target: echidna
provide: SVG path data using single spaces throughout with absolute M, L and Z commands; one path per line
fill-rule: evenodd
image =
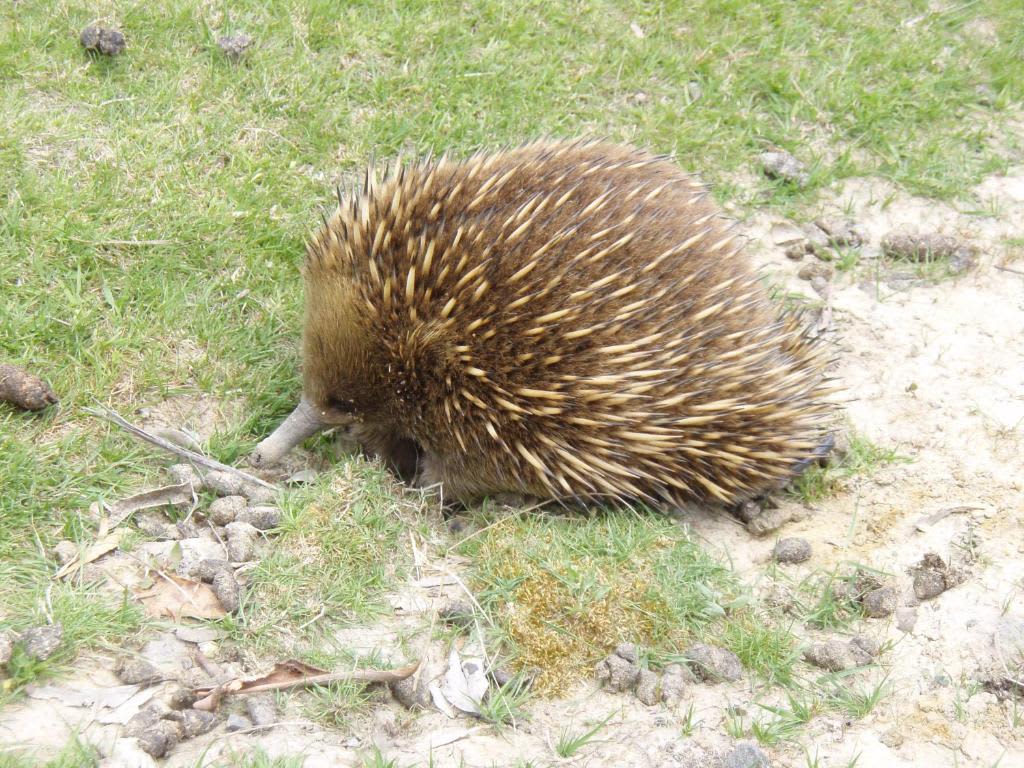
M 382 182 L 369 170 L 362 190 L 345 199 L 309 244 L 305 267 L 304 394 L 299 407 L 252 456 L 256 466 L 276 460 L 297 443 L 327 425 L 349 425 L 366 449 L 381 456 L 403 477 L 424 485 L 440 484 L 445 497 L 467 502 L 500 492 L 570 501 L 637 500 L 654 503 L 739 502 L 776 488 L 817 455 L 829 423 L 827 356 L 793 316 L 773 303 L 704 187 L 670 160 L 632 148 L 599 141 L 539 141 L 515 149 L 475 155 L 462 162 L 445 157 L 387 171 Z

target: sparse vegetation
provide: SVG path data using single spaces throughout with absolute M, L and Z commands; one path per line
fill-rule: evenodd
M 862 435 L 851 434 L 848 447 L 845 454 L 823 466 L 811 466 L 789 485 L 790 492 L 804 502 L 816 502 L 833 495 L 841 489 L 847 480 L 860 476 L 869 476 L 880 467 L 895 463 L 905 463 L 911 460 L 907 457 L 900 454 L 897 449 L 885 448 L 876 445 Z

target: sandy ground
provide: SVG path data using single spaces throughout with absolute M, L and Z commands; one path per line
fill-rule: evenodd
M 858 268 L 836 276 L 831 289 L 832 327 L 838 342 L 840 375 L 849 390 L 848 421 L 856 431 L 913 459 L 850 481 L 841 493 L 809 508 L 787 499 L 781 510 L 794 519 L 775 534 L 757 539 L 734 521 L 697 514 L 688 521 L 709 546 L 727 555 L 746 580 L 765 596 L 815 570 L 855 562 L 885 571 L 900 590 L 901 631 L 894 618 L 865 621 L 858 631 L 885 644 L 878 666 L 862 674 L 866 684 L 886 678 L 892 692 L 865 718 L 851 721 L 830 712 L 813 719 L 796 742 L 763 749 L 775 766 L 839 766 L 899 766 L 1024 767 L 1024 698 L 999 695 L 984 685 L 1006 677 L 1008 662 L 1024 653 L 1024 284 L 1021 240 L 1024 236 L 1024 167 L 1004 177 L 992 177 L 976 189 L 976 205 L 951 206 L 908 197 L 876 180 L 850 180 L 835 189 L 822 213 L 850 215 L 869 234 Z M 577 764 L 583 766 L 739 766 L 734 740 L 727 734 L 727 708 L 748 721 L 759 711 L 752 703 L 778 701 L 746 681 L 725 685 L 692 685 L 678 708 L 642 706 L 632 695 L 609 694 L 585 683 L 562 700 L 531 702 L 529 720 L 498 732 L 466 717 L 451 719 L 436 711 L 412 715 L 393 702 L 379 704 L 357 731 L 327 731 L 291 716 L 269 731 L 227 734 L 221 729 L 177 746 L 165 763 L 170 767 L 204 765 L 258 744 L 274 755 L 305 755 L 305 767 L 361 765 L 375 746 L 402 765 L 481 766 Z M 61 690 L 118 686 L 107 659 L 83 662 L 83 672 L 57 684 L 56 701 L 48 688 L 0 712 L 0 750 L 21 745 L 41 757 L 54 753 L 75 732 L 97 745 L 109 766 L 152 766 L 116 722 L 146 702 L 144 691 L 118 708 L 69 705 Z M 932 283 L 896 273 L 879 260 L 880 237 L 901 223 L 963 237 L 982 249 L 976 266 L 958 278 Z M 753 257 L 790 289 L 814 296 L 809 284 L 795 276 L 801 264 L 785 257 L 770 235 L 779 218 L 759 215 L 744 223 Z M 964 565 L 967 580 L 934 599 L 917 604 L 907 570 L 928 551 Z M 372 632 L 351 634 L 351 642 L 377 645 L 406 625 L 418 625 L 444 595 L 436 591 L 396 596 L 396 619 Z M 806 537 L 813 545 L 813 558 L 775 578 L 769 555 L 778 535 Z M 553 747 L 564 729 L 579 733 L 609 715 L 607 726 L 572 759 L 557 758 Z M 150 654 L 173 666 L 181 651 L 173 638 L 157 641 Z M 681 735 L 686 721 L 696 724 L 689 739 Z M 965 211 L 987 207 L 993 215 L 981 216 Z M 796 627 L 811 640 L 827 637 Z

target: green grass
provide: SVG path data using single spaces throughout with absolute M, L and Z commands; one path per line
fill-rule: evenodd
M 568 729 L 563 729 L 554 748 L 557 755 L 561 758 L 565 759 L 574 757 L 583 747 L 594 739 L 614 716 L 614 711 L 587 730 L 575 732 Z
M 897 449 L 879 447 L 862 435 L 850 434 L 847 451 L 841 456 L 833 458 L 824 466 L 812 465 L 788 486 L 790 494 L 805 502 L 816 502 L 834 495 L 842 489 L 847 481 L 857 476 L 869 476 L 878 469 L 891 464 L 911 462 L 910 458 L 900 454 Z
M 168 400 L 216 402 L 225 410 L 206 448 L 224 462 L 239 458 L 289 410 L 298 392 L 299 275 L 304 239 L 336 184 L 373 155 L 388 158 L 404 147 L 469 150 L 544 135 L 602 134 L 677 153 L 682 164 L 702 171 L 722 198 L 779 209 L 812 204 L 823 186 L 849 175 L 878 174 L 915 193 L 949 198 L 961 193 L 1020 149 L 1004 128 L 1023 100 L 1024 7 L 1016 0 L 979 0 L 931 13 L 923 0 L 704 0 L 662 3 L 616 2 L 335 3 L 329 0 L 218 3 L 56 0 L 3 6 L 0 23 L 0 360 L 26 366 L 52 382 L 62 407 L 35 417 L 0 408 L 0 630 L 38 623 L 54 566 L 52 547 L 61 537 L 87 544 L 96 532 L 84 510 L 155 481 L 161 459 L 81 411 L 99 400 L 127 413 Z M 322 606 L 330 619 L 351 623 L 372 616 L 394 577 L 390 555 L 409 523 L 394 511 L 395 497 L 375 469 L 340 469 L 315 489 L 292 497 L 276 552 L 255 571 L 256 593 L 227 627 L 265 651 L 280 644 L 278 625 L 307 642 L 334 624 L 315 619 Z M 614 534 L 623 545 L 665 535 L 676 544 L 649 561 L 652 586 L 684 634 L 721 620 L 734 596 L 726 570 L 649 519 L 619 514 Z M 89 586 L 54 584 L 52 618 L 64 622 L 67 639 L 58 657 L 37 668 L 19 667 L 16 686 L 60 669 L 80 648 L 131 635 L 143 622 L 137 609 Z M 786 147 L 811 164 L 811 183 L 801 191 L 751 174 L 758 151 Z M 570 616 L 581 616 L 606 586 L 590 563 L 556 576 Z M 88 57 L 77 44 L 77 31 L 97 19 L 120 27 L 128 37 L 128 53 L 114 60 Z M 217 35 L 247 30 L 257 42 L 243 62 L 232 65 L 216 48 Z M 614 583 L 629 564 L 622 552 L 602 551 L 596 557 Z M 655 646 L 672 648 L 670 625 L 656 612 L 649 622 Z M 354 501 L 329 493 L 329 483 L 351 471 Z M 772 677 L 778 664 L 750 649 L 746 661 Z M 517 588 L 496 575 L 486 586 L 492 599 Z M 991 26 L 991 41 L 979 42 L 968 30 L 982 20 Z M 548 522 L 550 536 L 572 535 L 573 524 Z M 510 532 L 530 548 L 534 532 L 525 525 Z
M 76 737 L 71 740 L 55 757 L 50 760 L 43 762 L 38 761 L 14 752 L 0 752 L 0 768 L 94 768 L 99 765 L 99 756 L 96 750 Z

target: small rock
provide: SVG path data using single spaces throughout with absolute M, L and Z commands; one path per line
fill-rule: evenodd
M 784 251 L 785 256 L 790 259 L 796 261 L 802 260 L 807 252 L 806 246 L 803 244 L 788 245 Z
M 214 576 L 211 583 L 212 589 L 225 611 L 232 613 L 238 610 L 240 603 L 240 588 L 232 569 L 219 570 Z
M 682 700 L 689 682 L 692 678 L 692 674 L 681 664 L 670 664 L 663 670 L 661 686 L 661 692 L 664 702 L 669 706 L 675 706 Z
M 944 260 L 962 260 L 971 261 L 978 251 L 975 247 L 954 237 L 935 233 L 924 233 L 911 229 L 899 229 L 886 234 L 881 241 L 881 247 L 884 254 L 893 259 L 917 262 Z
M 763 152 L 759 158 L 764 173 L 770 178 L 777 179 L 793 183 L 801 187 L 806 185 L 809 181 L 810 177 L 806 169 L 806 165 L 787 152 L 783 151 Z
M 723 768 L 770 768 L 771 765 L 767 757 L 755 742 L 745 741 L 737 744 L 723 759 Z
M 810 281 L 817 277 L 821 277 L 827 280 L 831 280 L 834 275 L 834 268 L 829 264 L 818 261 L 807 263 L 801 266 L 796 275 L 801 279 Z
M 241 59 L 247 50 L 253 43 L 253 39 L 250 35 L 243 33 L 238 33 L 228 36 L 222 36 L 217 39 L 218 46 L 228 59 L 235 62 Z
M 181 724 L 167 720 L 160 720 L 150 729 L 140 733 L 137 737 L 140 748 L 145 752 L 153 757 L 158 758 L 163 756 L 180 741 L 184 734 L 184 729 Z
M 44 625 L 28 629 L 21 634 L 19 639 L 27 655 L 38 660 L 48 659 L 57 649 L 60 645 L 63 634 L 62 624 L 58 622 L 48 625 Z
M 179 540 L 181 535 L 176 526 L 168 522 L 161 512 L 140 512 L 135 515 L 135 521 L 139 531 L 150 538 L 158 540 Z
M 896 625 L 899 630 L 905 633 L 911 633 L 916 625 L 918 612 L 916 607 L 900 607 L 895 610 Z
M 61 565 L 65 565 L 77 557 L 79 553 L 79 548 L 73 541 L 64 540 L 57 543 L 54 548 L 54 553 L 58 561 Z
M 812 548 L 810 543 L 805 539 L 797 537 L 782 538 L 777 542 L 773 550 L 773 558 L 780 563 L 801 563 L 807 561 L 812 556 Z
M 209 506 L 208 517 L 215 525 L 224 526 L 235 521 L 237 515 L 243 511 L 246 507 L 247 502 L 245 497 L 240 495 L 228 495 L 214 500 Z
M 189 569 L 186 576 L 208 583 L 212 583 L 217 574 L 223 571 L 232 571 L 230 563 L 226 560 L 213 558 L 205 558 L 193 563 Z
M 389 684 L 391 692 L 395 699 L 406 708 L 411 710 L 422 709 L 428 709 L 432 707 L 432 699 L 426 679 L 426 675 L 418 676 L 414 674 L 401 680 L 395 681 Z
M 867 616 L 873 618 L 882 618 L 890 616 L 896 610 L 898 598 L 897 590 L 890 586 L 873 589 L 862 597 L 862 605 Z
M 879 740 L 886 746 L 895 749 L 901 746 L 904 742 L 905 737 L 901 729 L 895 727 L 888 729 L 882 733 Z
M 136 737 L 146 731 L 151 729 L 173 710 L 161 701 L 157 700 L 152 702 L 135 714 L 127 723 L 125 727 L 126 735 Z
M 616 655 L 632 664 L 637 664 L 639 660 L 639 652 L 637 646 L 632 643 L 621 643 L 614 649 L 613 653 Z
M 247 508 L 238 513 L 236 520 L 242 522 L 248 523 L 258 530 L 266 531 L 276 528 L 280 525 L 281 517 L 281 513 L 278 508 L 271 506 L 265 506 L 261 505 Z
M 204 478 L 204 487 L 209 490 L 222 497 L 240 495 L 245 495 L 243 492 L 247 484 L 244 480 L 235 474 L 219 470 L 215 470 L 207 473 Z
M 126 657 L 119 660 L 114 672 L 122 682 L 129 685 L 150 685 L 161 681 L 164 677 L 154 666 L 144 659 L 133 657 Z
M 13 652 L 13 646 L 14 644 L 11 636 L 8 632 L 0 631 L 0 668 L 4 667 L 11 659 Z
M 964 574 L 958 570 L 950 567 L 937 555 L 933 553 L 927 553 L 918 564 L 910 569 L 913 580 L 914 594 L 920 600 L 925 600 L 933 598 L 963 581 Z
M 864 232 L 852 219 L 829 219 L 822 218 L 815 220 L 815 224 L 827 237 L 828 244 L 837 247 L 858 247 L 868 240 Z
M 470 629 L 474 623 L 474 607 L 469 601 L 460 599 L 455 599 L 450 601 L 439 610 L 438 614 L 438 618 L 442 621 L 450 625 L 465 629 Z
M 257 529 L 248 523 L 235 521 L 226 526 L 228 559 L 232 562 L 246 562 L 251 560 L 253 556 L 255 543 L 258 533 Z
M 273 696 L 266 694 L 259 694 L 246 697 L 246 707 L 248 715 L 255 726 L 266 727 L 272 726 L 277 722 L 278 718 L 276 707 Z
M 182 687 L 177 687 L 172 692 L 169 698 L 168 703 L 171 708 L 177 710 L 186 710 L 192 707 L 198 697 L 193 692 L 190 688 Z
M 853 658 L 858 666 L 868 665 L 877 656 L 880 651 L 880 647 L 878 643 L 872 639 L 864 636 L 855 636 L 850 640 L 849 647 Z
M 203 478 L 199 473 L 192 465 L 185 463 L 179 463 L 171 466 L 168 470 L 175 484 L 190 484 L 197 490 L 203 488 Z
M 217 725 L 218 719 L 216 713 L 193 709 L 184 709 L 182 713 L 183 716 L 182 723 L 185 738 L 194 738 L 210 731 Z
M 647 669 L 642 669 L 639 673 L 636 685 L 635 693 L 638 699 L 644 704 L 648 706 L 653 706 L 661 701 L 661 693 L 659 689 L 660 676 L 655 672 Z
M 252 722 L 246 717 L 240 714 L 233 713 L 228 716 L 226 724 L 226 730 L 229 732 L 235 732 L 252 728 Z
M 598 682 L 606 685 L 609 690 L 620 692 L 631 690 L 636 684 L 641 671 L 635 662 L 631 662 L 615 653 L 612 653 L 596 665 L 595 676 Z
M 703 644 L 697 644 L 692 646 L 687 650 L 686 655 L 690 665 L 697 677 L 707 682 L 732 681 L 740 679 L 743 671 L 742 665 L 738 657 L 730 651 L 716 646 Z
M 109 56 L 115 56 L 123 53 L 126 48 L 126 41 L 124 36 L 120 31 L 96 26 L 87 26 L 80 34 L 80 43 L 86 50 Z
M 252 483 L 246 483 L 242 489 L 242 493 L 251 504 L 262 504 L 274 502 L 277 493 L 272 489 Z
M 773 508 L 761 508 L 761 513 L 746 523 L 746 530 L 754 536 L 763 536 L 778 530 L 784 525 L 795 519 L 796 513 L 794 508 L 780 506 Z
M 851 652 L 849 644 L 836 640 L 832 640 L 822 643 L 816 643 L 804 651 L 804 659 L 813 665 L 831 672 L 836 672 L 850 669 L 859 665 Z
M 190 518 L 185 519 L 177 522 L 175 526 L 178 536 L 182 539 L 194 539 L 201 537 L 201 532 L 199 527 L 194 520 Z

